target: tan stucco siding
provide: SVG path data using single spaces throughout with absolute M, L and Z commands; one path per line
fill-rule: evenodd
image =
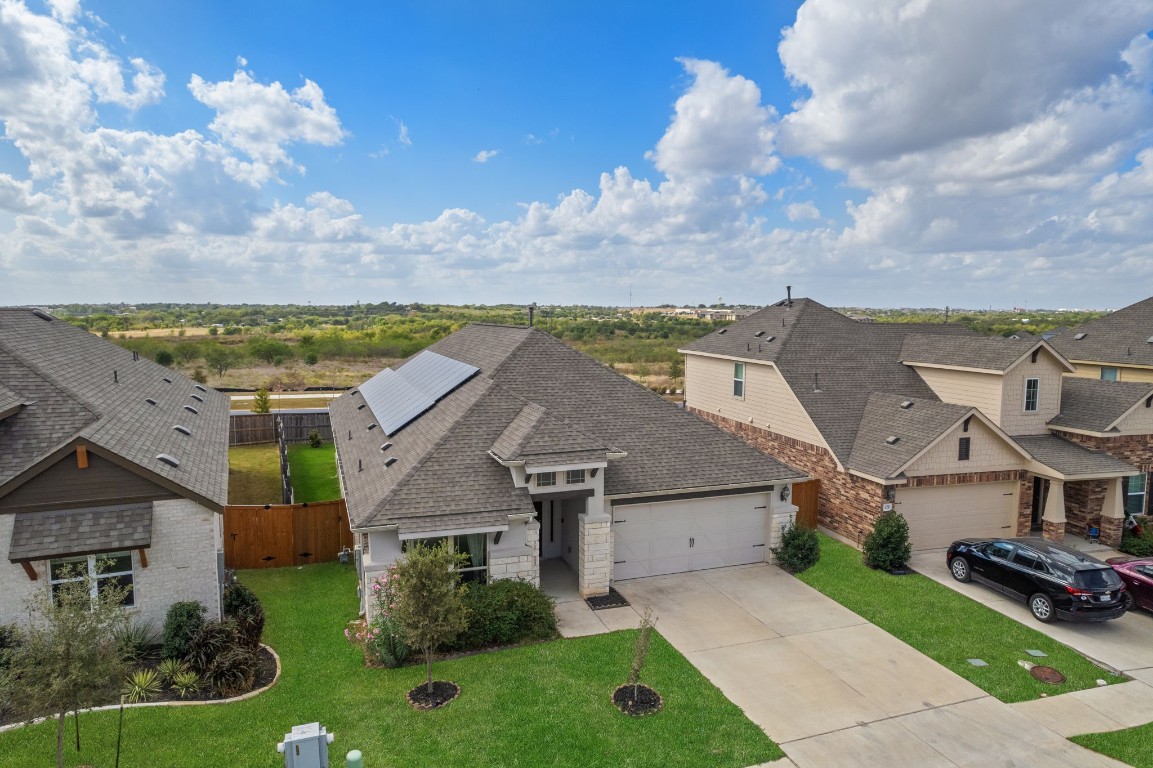
M 1028 357 L 1004 374 L 1003 381 L 1003 396 L 999 426 L 1011 435 L 1029 435 L 1044 434 L 1048 433 L 1047 422 L 1055 417 L 1060 411 L 1061 383 L 1063 369 L 1050 354 L 1042 352 L 1034 364 Z M 1039 386 L 1036 411 L 1025 413 L 1025 381 L 1030 378 L 1038 378 Z
M 1000 425 L 1002 409 L 1001 374 L 914 366 L 917 373 L 944 402 L 976 407 L 993 422 Z
M 1153 369 L 1145 368 L 1128 367 L 1123 365 L 1114 365 L 1106 367 L 1116 367 L 1118 371 L 1118 381 L 1145 382 L 1153 383 Z M 1077 370 L 1071 375 L 1083 378 L 1099 379 L 1101 375 L 1102 364 L 1091 364 L 1075 362 Z
M 1118 422 L 1117 427 L 1120 434 L 1131 435 L 1153 434 L 1153 407 L 1146 407 L 1144 402 L 1140 402 L 1139 406 Z
M 1026 462 L 1025 457 L 1008 445 L 1002 437 L 977 418 L 970 420 L 968 433 L 963 431 L 963 426 L 959 424 L 940 441 L 905 470 L 907 476 L 917 476 L 1012 470 L 1023 468 Z M 960 438 L 970 437 L 970 458 L 965 461 L 958 460 Z
M 745 394 L 741 399 L 733 395 L 734 360 L 706 357 L 691 354 L 686 356 L 685 387 L 687 406 L 745 423 L 811 444 L 825 446 L 824 440 L 777 369 L 769 364 L 745 363 Z

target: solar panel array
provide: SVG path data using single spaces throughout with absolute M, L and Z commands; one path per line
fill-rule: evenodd
M 456 389 L 478 372 L 478 368 L 425 349 L 396 370 L 385 369 L 359 387 L 362 396 L 372 410 L 385 434 L 391 436 L 430 408 L 439 400 Z

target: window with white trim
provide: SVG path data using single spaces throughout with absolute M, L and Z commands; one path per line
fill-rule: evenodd
M 409 544 L 413 541 L 417 541 L 421 544 L 428 547 L 436 547 L 446 540 L 451 542 L 453 549 L 456 553 L 465 555 L 467 559 L 464 565 L 458 568 L 463 582 L 486 583 L 488 579 L 487 544 L 488 536 L 484 533 L 475 533 L 413 540 L 403 540 L 402 545 L 402 552 L 407 552 Z
M 744 398 L 745 380 L 745 363 L 734 363 L 733 386 L 733 397 Z
M 537 487 L 547 487 L 556 486 L 557 482 L 556 476 L 556 472 L 541 472 L 536 474 L 535 478 Z
M 570 485 L 577 484 L 583 484 L 585 481 L 585 469 L 571 469 L 566 471 L 566 484 Z
M 1024 412 L 1035 412 L 1038 410 L 1039 390 L 1039 378 L 1027 378 L 1025 381 Z
M 1119 369 L 1116 367 L 1109 367 L 1103 366 L 1100 370 L 1100 379 L 1106 381 L 1119 381 Z
M 1123 478 L 1125 514 L 1141 515 L 1145 513 L 1150 475 L 1142 474 Z
M 133 569 L 130 551 L 49 560 L 49 581 L 54 598 L 63 584 L 83 582 L 91 577 L 91 598 L 96 601 L 100 590 L 111 584 L 127 588 L 127 593 L 122 603 L 124 607 L 134 607 Z

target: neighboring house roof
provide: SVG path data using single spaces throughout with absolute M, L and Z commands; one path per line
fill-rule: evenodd
M 943 324 L 859 323 L 814 301 L 804 298 L 780 302 L 726 328 L 724 334 L 714 332 L 687 345 L 682 351 L 774 363 L 840 463 L 851 468 L 851 458 L 871 394 L 888 393 L 925 402 L 941 400 L 913 369 L 901 363 L 901 350 L 908 334 L 924 334 L 943 339 L 970 336 L 980 338 L 961 325 Z
M 527 489 L 513 487 L 510 471 L 495 459 L 563 464 L 613 460 L 604 474 L 606 496 L 779 482 L 804 475 L 751 447 L 739 439 L 681 409 L 545 333 L 531 328 L 474 324 L 430 346 L 431 351 L 481 370 L 477 375 L 443 397 L 437 404 L 389 438 L 368 427 L 376 418 L 358 394 L 351 392 L 332 401 L 331 412 L 350 516 L 354 529 L 397 523 L 403 531 L 436 530 L 454 519 L 475 525 L 534 510 Z
M 946 432 L 975 411 L 973 407 L 922 399 L 915 400 L 892 394 L 874 393 L 869 396 L 849 460 L 850 468 L 865 474 L 882 479 L 894 476 Z
M 910 334 L 905 337 L 900 356 L 901 361 L 908 365 L 925 365 L 1004 372 L 1039 348 L 1047 350 L 1071 371 L 1075 369 L 1043 339 L 1024 344 L 1019 340 L 1008 338 L 982 336 L 942 338 L 939 334 L 919 334 Z
M 0 497 L 47 467 L 46 460 L 80 442 L 130 464 L 156 482 L 212 508 L 222 509 L 227 500 L 229 400 L 225 395 L 197 384 L 191 379 L 64 322 L 26 308 L 0 308 L 0 382 L 19 399 L 23 407 L 0 422 Z M 175 458 L 180 466 L 172 466 L 157 458 L 161 453 Z M 190 436 L 173 429 L 177 424 L 188 428 Z
M 1058 428 L 1062 427 L 1093 432 L 1105 432 L 1116 429 L 1116 423 L 1135 406 L 1153 394 L 1153 384 L 1146 382 L 1124 382 L 1076 377 L 1064 377 L 1062 385 L 1061 412 L 1048 423 L 1050 427 Z
M 1063 475 L 1068 479 L 1075 479 L 1086 475 L 1098 478 L 1104 475 L 1130 475 L 1139 473 L 1136 468 L 1101 451 L 1095 451 L 1052 434 L 1016 436 L 1013 439 L 1038 461 Z
M 1071 360 L 1106 363 L 1121 366 L 1132 365 L 1153 367 L 1153 296 L 1075 328 L 1066 330 L 1052 338 L 1052 343 L 1064 356 Z

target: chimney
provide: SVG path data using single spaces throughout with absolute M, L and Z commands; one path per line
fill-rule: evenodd
M 792 305 L 791 292 L 791 285 L 787 285 L 787 296 L 786 307 L 790 309 Z
M 529 319 L 528 323 L 529 327 L 533 327 L 535 310 L 537 305 L 533 301 L 528 307 Z

